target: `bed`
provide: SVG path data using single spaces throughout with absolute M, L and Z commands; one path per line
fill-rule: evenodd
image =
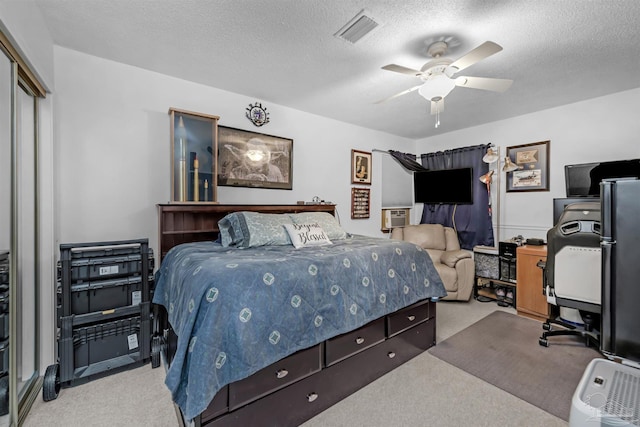
M 159 205 L 161 265 L 156 274 L 156 285 L 153 302 L 164 309 L 160 325 L 166 348 L 165 360 L 168 366 L 166 381 L 182 419 L 197 426 L 298 425 L 435 344 L 435 301 L 447 294 L 425 250 L 407 242 L 351 235 L 344 231 L 333 217 L 335 205 Z

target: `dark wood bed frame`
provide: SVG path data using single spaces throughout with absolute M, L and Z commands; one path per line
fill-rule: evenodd
M 247 378 L 226 386 L 217 394 L 206 409 L 194 419 L 194 426 L 296 426 L 318 414 L 388 372 L 435 345 L 436 303 L 424 300 L 374 321 L 356 330 L 331 339 L 282 359 Z M 196 241 L 215 240 L 218 234 L 218 221 L 230 212 L 249 211 L 268 213 L 328 212 L 335 215 L 335 205 L 255 205 L 181 204 L 158 204 L 159 226 L 159 251 L 161 260 L 170 248 L 179 244 Z M 166 321 L 166 313 L 156 313 L 158 320 L 156 334 L 162 331 L 165 362 L 170 365 L 175 349 L 177 338 Z M 180 410 L 176 407 L 180 420 L 184 424 Z

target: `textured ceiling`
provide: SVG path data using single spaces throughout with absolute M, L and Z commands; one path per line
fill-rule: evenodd
M 362 1 L 358 0 L 179 0 L 37 0 L 55 44 L 74 50 L 234 92 L 268 104 L 273 103 L 405 137 L 417 139 L 621 91 L 640 87 L 640 0 L 447 0 Z M 446 56 L 456 59 L 487 40 L 497 42 L 504 50 L 464 70 L 463 75 L 514 79 L 512 87 L 504 94 L 459 87 L 447 96 L 440 127 L 436 129 L 426 100 L 414 92 L 381 104 L 374 102 L 419 84 L 418 78 L 382 70 L 383 65 L 394 63 L 418 69 L 427 61 L 425 40 L 449 40 L 452 46 Z M 354 45 L 332 36 L 363 8 L 382 25 Z

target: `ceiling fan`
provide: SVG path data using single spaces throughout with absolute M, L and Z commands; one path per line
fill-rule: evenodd
M 445 41 L 436 41 L 429 46 L 427 52 L 433 59 L 423 65 L 421 69 L 417 70 L 394 64 L 385 65 L 381 69 L 418 77 L 423 82 L 418 85 L 384 99 L 375 103 L 381 103 L 417 90 L 419 94 L 431 102 L 431 114 L 439 115 L 444 109 L 444 99 L 456 86 L 500 92 L 506 91 L 514 81 L 507 79 L 503 79 L 465 76 L 454 76 L 460 71 L 502 50 L 501 46 L 493 42 L 488 41 L 482 44 L 455 61 L 449 58 L 443 57 L 449 47 Z M 439 126 L 439 116 L 435 126 Z

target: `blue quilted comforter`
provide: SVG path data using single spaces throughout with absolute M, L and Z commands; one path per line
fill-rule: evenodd
M 333 245 L 295 249 L 291 246 L 267 246 L 245 249 L 225 247 L 213 242 L 190 243 L 178 246 L 169 251 L 156 275 L 156 288 L 153 301 L 166 307 L 171 325 L 178 336 L 177 350 L 165 382 L 187 419 L 191 419 L 204 410 L 217 392 L 227 384 L 242 379 L 295 352 L 356 328 L 417 301 L 428 298 L 436 299 L 446 295 L 443 284 L 428 255 L 424 250 L 408 242 L 359 236 L 354 236 L 343 240 L 334 240 Z

